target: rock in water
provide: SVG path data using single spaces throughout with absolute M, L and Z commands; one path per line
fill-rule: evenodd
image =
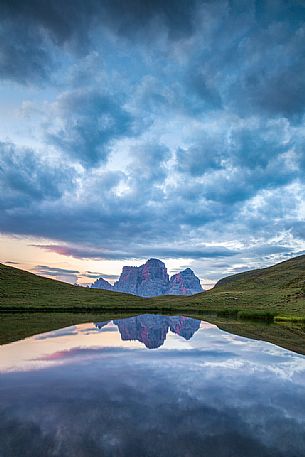
M 112 290 L 113 288 L 113 286 L 107 281 L 101 277 L 95 281 L 91 286 L 91 288 L 94 288 L 108 290 Z
M 170 282 L 168 292 L 168 294 L 175 295 L 190 295 L 198 293 L 203 292 L 199 279 L 190 268 L 188 268 L 174 275 L 170 278 Z

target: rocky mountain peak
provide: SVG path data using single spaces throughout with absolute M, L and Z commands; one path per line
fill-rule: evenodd
M 94 288 L 108 290 L 112 290 L 113 287 L 112 286 L 110 283 L 101 277 L 97 279 L 96 280 L 91 286 L 91 288 Z
M 199 279 L 190 268 L 186 268 L 186 269 L 174 275 L 170 278 L 169 291 L 168 293 L 172 295 L 190 295 L 204 291 L 203 290 Z
M 144 265 L 153 265 L 163 267 L 165 268 L 165 263 L 160 260 L 156 258 L 151 258 L 149 259 L 148 259 Z
M 117 291 L 128 293 L 145 297 L 149 297 L 169 294 L 178 295 L 189 295 L 203 291 L 199 280 L 190 268 L 187 268 L 181 272 L 173 275 L 170 279 L 165 264 L 161 260 L 154 258 L 150 258 L 146 263 L 138 267 L 132 266 L 124 266 L 122 272 L 118 281 L 116 281 L 113 287 L 105 280 L 105 284 L 99 280 L 94 283 L 91 287 Z

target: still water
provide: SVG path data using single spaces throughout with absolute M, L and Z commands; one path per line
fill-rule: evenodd
M 82 324 L 39 335 L 0 347 L 0 457 L 7 457 L 126 457 L 190 457 L 194 456 L 223 457 L 305 457 L 305 357 L 265 342 L 256 341 L 227 333 L 208 323 L 190 318 L 149 315 L 140 316 L 104 322 Z

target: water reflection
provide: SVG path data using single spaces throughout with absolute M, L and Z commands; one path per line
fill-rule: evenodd
M 303 457 L 305 446 L 305 357 L 264 342 L 251 340 L 226 333 L 211 324 L 179 317 L 151 316 L 140 316 L 104 323 L 99 328 L 90 323 L 71 327 L 0 347 L 0 457 L 7 457 L 101 457 L 178 457 L 182 456 L 237 457 Z M 148 351 L 144 345 L 148 347 L 159 345 L 159 349 Z
M 137 316 L 113 321 L 118 327 L 122 341 L 138 341 L 144 344 L 149 349 L 156 349 L 163 345 L 169 330 L 174 333 L 182 337 L 186 340 L 190 340 L 194 334 L 200 327 L 200 321 L 192 318 L 176 316 L 139 315 Z M 95 323 L 97 328 L 102 329 L 109 321 Z

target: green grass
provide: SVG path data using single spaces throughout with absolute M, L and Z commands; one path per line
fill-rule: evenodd
M 28 272 L 0 264 L 0 310 L 19 311 L 67 311 L 86 312 L 87 310 L 91 311 L 95 309 L 116 309 L 130 306 L 143 308 L 144 299 L 130 295 L 108 291 L 78 287 L 73 286 L 62 282 L 37 276 Z
M 305 324 L 299 321 L 295 322 L 288 321 L 284 322 L 274 323 L 270 321 L 254 320 L 243 320 L 228 318 L 216 317 L 212 318 L 207 318 L 208 321 L 214 323 L 221 329 L 231 333 L 253 339 L 260 340 L 272 343 L 289 350 L 305 355 Z
M 305 317 L 305 256 L 300 256 L 268 268 L 241 273 L 221 280 L 214 288 L 204 293 L 198 294 L 187 298 L 181 297 L 161 297 L 155 298 L 156 302 L 164 304 L 175 301 L 176 305 L 187 305 L 188 307 L 209 310 L 216 312 L 236 314 L 240 313 L 240 317 L 245 316 L 250 317 L 251 313 L 254 318 L 259 316 L 270 319 L 278 316 L 297 317 Z
M 6 313 L 0 314 L 0 345 L 16 341 L 31 336 L 50 331 L 78 324 L 89 322 L 93 322 L 106 321 L 123 317 L 128 317 L 132 314 L 113 313 L 103 313 L 99 314 L 91 313 L 66 313 L 12 313 Z
M 149 312 L 153 313 L 180 314 L 194 317 L 214 323 L 224 330 L 247 337 L 269 341 L 296 352 L 305 353 L 305 256 L 300 256 L 269 268 L 242 273 L 223 279 L 212 290 L 189 297 L 164 296 L 147 299 L 111 291 L 75 287 L 65 283 L 37 276 L 28 272 L 0 264 L 0 344 L 12 341 L 43 332 L 79 323 L 111 319 Z
M 299 316 L 275 316 L 274 318 L 274 322 L 279 323 L 283 322 L 287 323 L 288 322 L 301 323 L 305 323 L 305 317 Z
M 168 312 L 172 311 L 185 312 L 212 312 L 225 316 L 232 316 L 244 319 L 268 320 L 283 318 L 287 319 L 305 318 L 305 256 L 300 256 L 281 263 L 268 268 L 241 273 L 221 280 L 214 288 L 206 292 L 187 297 L 177 296 L 164 296 L 145 299 L 131 295 L 108 291 L 76 287 L 57 281 L 40 277 L 27 272 L 0 264 L 0 312 L 94 312 L 118 310 L 122 312 L 131 312 L 135 311 Z

